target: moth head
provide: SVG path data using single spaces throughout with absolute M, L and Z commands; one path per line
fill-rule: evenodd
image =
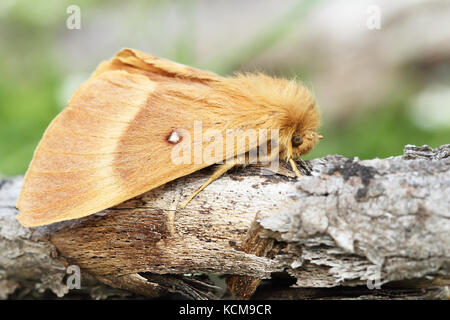
M 292 146 L 292 158 L 296 159 L 303 155 L 308 153 L 312 150 L 319 140 L 324 137 L 320 135 L 315 131 L 308 130 L 306 131 L 299 130 L 294 132 L 291 138 L 290 142 Z M 289 150 L 289 145 L 288 148 Z
M 293 98 L 286 100 L 286 104 L 282 107 L 283 115 L 281 118 L 280 135 L 280 146 L 281 156 L 287 161 L 290 159 L 296 159 L 310 152 L 322 137 L 318 132 L 320 121 L 320 113 L 317 107 L 313 96 L 307 88 L 299 85 L 295 87 L 291 84 L 292 91 L 296 93 L 289 96 Z

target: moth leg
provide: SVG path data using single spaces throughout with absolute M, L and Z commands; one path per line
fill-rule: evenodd
M 295 162 L 291 157 L 289 160 L 289 162 L 293 170 L 297 176 L 298 178 L 302 177 L 302 175 L 300 171 L 298 169 Z
M 231 162 L 222 164 L 217 168 L 206 182 L 199 188 L 184 202 L 180 205 L 180 208 L 185 208 L 188 203 L 198 194 L 204 189 L 211 183 L 215 180 L 222 176 L 224 174 L 230 169 L 236 165 L 237 164 L 233 161 Z
M 292 157 L 292 142 L 289 142 L 288 149 L 288 156 L 289 162 L 292 168 L 295 173 L 299 178 L 303 176 L 302 175 L 298 169 L 295 162 Z

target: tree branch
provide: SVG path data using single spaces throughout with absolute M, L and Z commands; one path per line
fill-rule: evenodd
M 300 163 L 304 176 L 298 181 L 286 167 L 280 167 L 279 174 L 269 175 L 260 167 L 253 166 L 231 172 L 207 187 L 182 211 L 176 206 L 206 180 L 212 169 L 207 169 L 177 180 L 98 214 L 84 218 L 32 229 L 22 227 L 17 221 L 15 204 L 23 177 L 0 180 L 0 298 L 49 295 L 47 289 L 61 297 L 69 293 L 65 280 L 67 265 L 78 265 L 82 272 L 82 289 L 69 292 L 83 297 L 104 298 L 111 296 L 145 295 L 151 297 L 179 295 L 194 299 L 207 299 L 221 297 L 224 291 L 221 274 L 249 277 L 257 285 L 260 279 L 267 279 L 255 294 L 261 298 L 376 298 L 397 297 L 432 298 L 448 296 L 450 268 L 450 144 L 436 148 L 406 146 L 403 156 L 362 161 L 333 156 Z

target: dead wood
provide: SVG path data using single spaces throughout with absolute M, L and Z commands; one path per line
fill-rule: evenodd
M 232 171 L 206 188 L 183 211 L 176 206 L 207 179 L 212 169 L 206 169 L 175 181 L 98 214 L 84 218 L 32 229 L 22 227 L 16 219 L 15 203 L 23 177 L 0 179 L 0 298 L 40 297 L 46 295 L 90 297 L 94 298 L 182 296 L 194 299 L 220 298 L 225 290 L 221 275 L 239 276 L 247 285 L 265 278 L 254 297 L 271 299 L 330 298 L 384 299 L 389 298 L 448 298 L 450 265 L 450 144 L 437 148 L 406 146 L 403 156 L 360 161 L 339 156 L 330 156 L 301 163 L 303 177 L 298 180 L 283 166 L 278 174 L 269 174 L 260 167 L 247 167 Z M 68 290 L 66 269 L 70 264 L 81 268 L 81 290 Z

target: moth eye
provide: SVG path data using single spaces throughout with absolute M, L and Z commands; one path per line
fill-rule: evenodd
M 303 140 L 301 136 L 294 136 L 292 139 L 292 143 L 294 147 L 300 146 L 302 144 Z

